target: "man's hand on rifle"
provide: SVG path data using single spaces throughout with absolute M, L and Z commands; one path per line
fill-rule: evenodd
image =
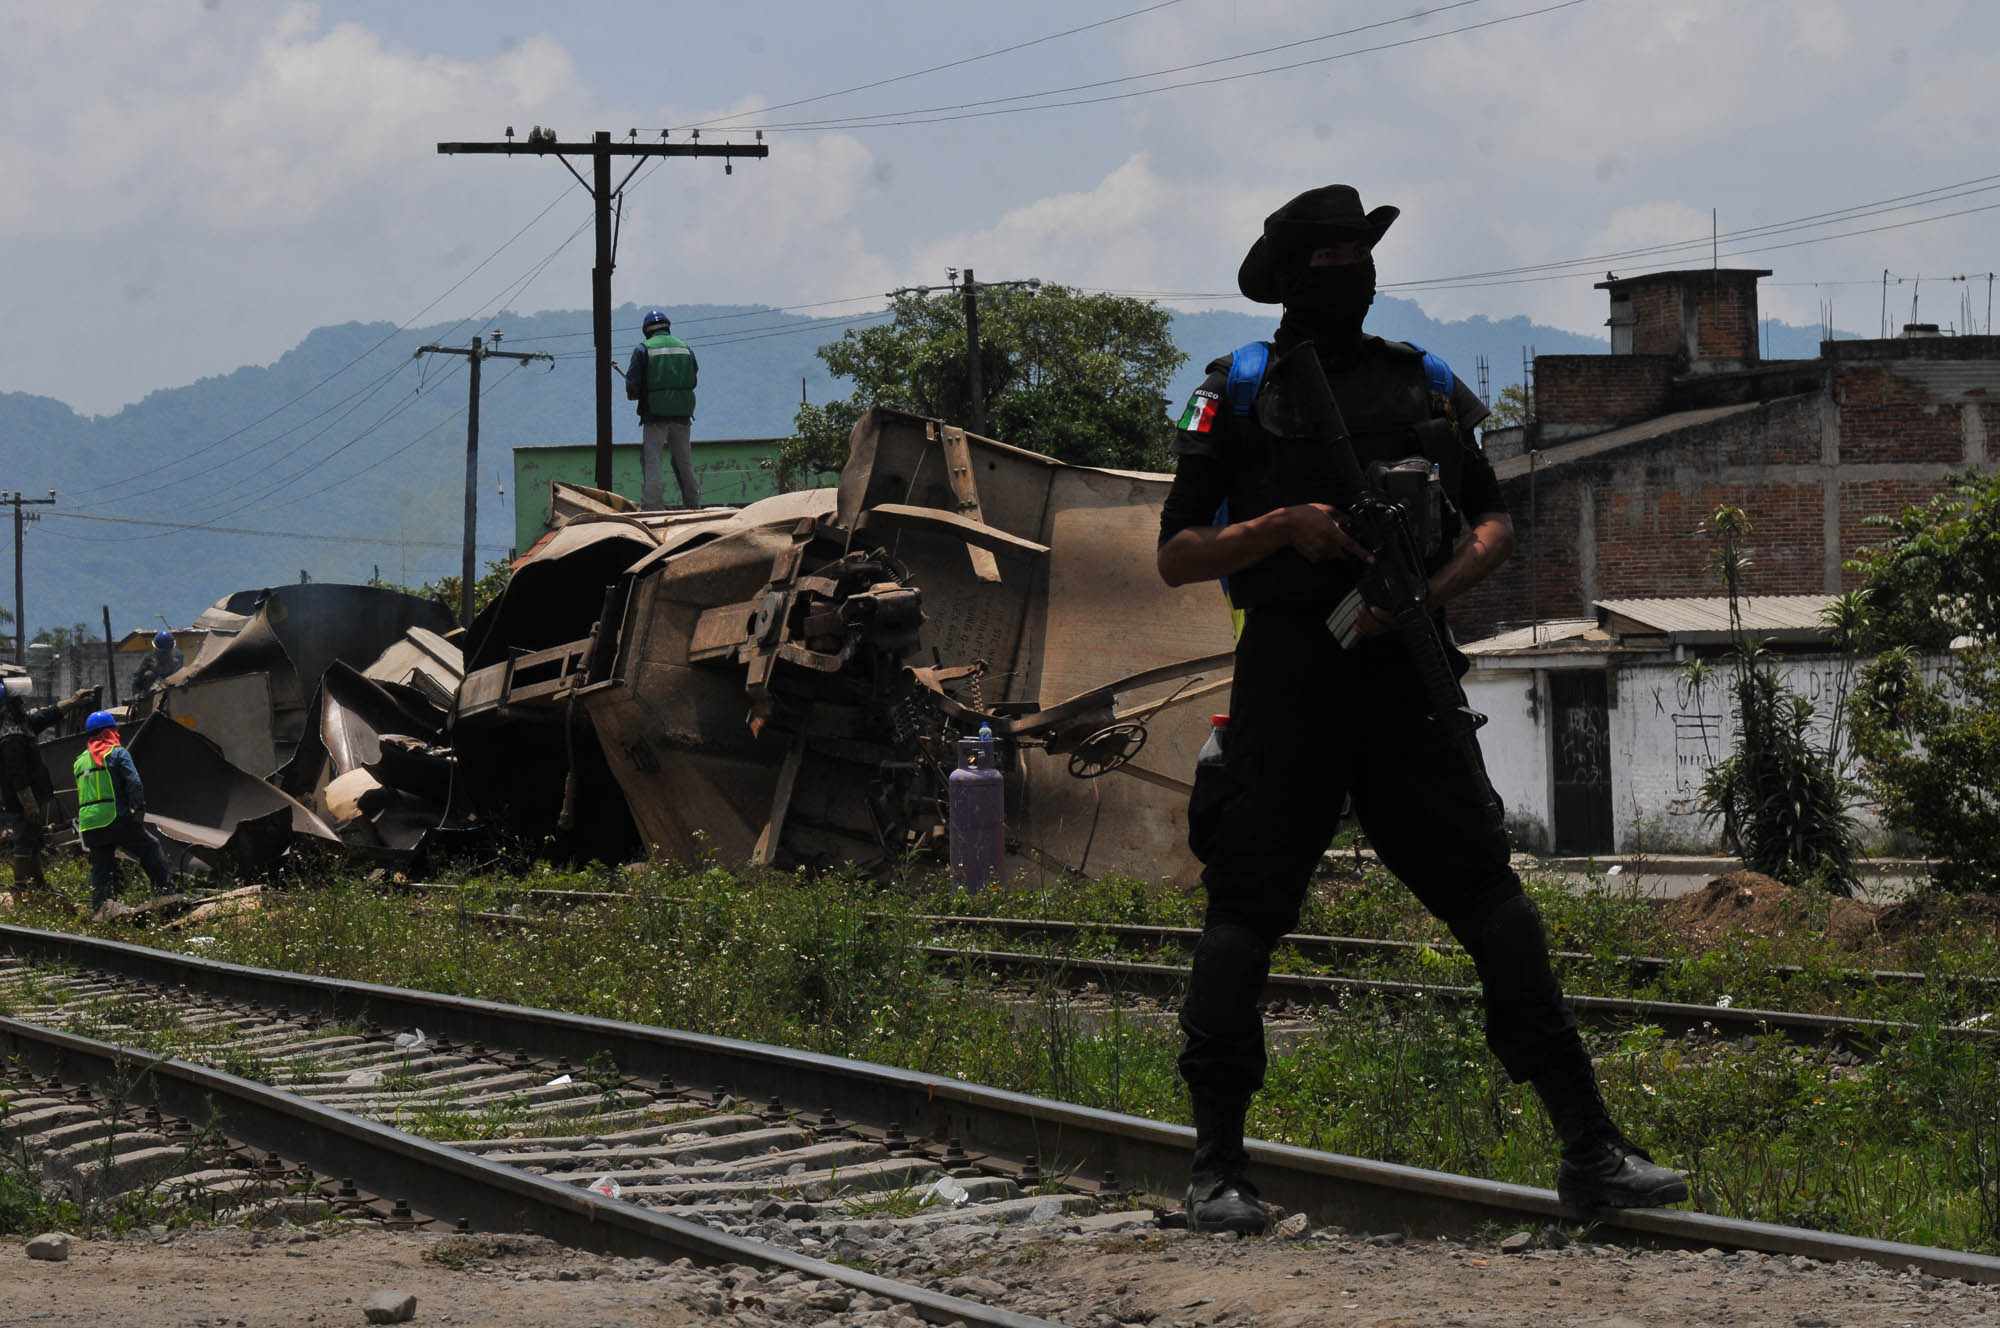
M 1388 634 L 1398 630 L 1395 618 L 1386 611 L 1363 600 L 1357 604 L 1354 617 L 1355 630 L 1360 637 L 1369 638 Z
M 1336 558 L 1361 563 L 1374 562 L 1373 556 L 1368 549 L 1351 535 L 1344 525 L 1344 514 L 1328 504 L 1310 503 L 1283 508 L 1279 514 L 1283 522 L 1288 543 L 1311 562 L 1321 562 Z

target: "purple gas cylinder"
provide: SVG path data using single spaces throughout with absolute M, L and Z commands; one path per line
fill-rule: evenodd
M 948 825 L 952 883 L 960 889 L 976 889 L 997 882 L 1002 878 L 1004 849 L 1004 777 L 997 764 L 997 745 L 988 726 L 982 725 L 979 738 L 957 741 L 957 766 L 948 777 Z

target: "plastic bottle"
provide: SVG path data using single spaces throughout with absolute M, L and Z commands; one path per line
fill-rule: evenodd
M 1220 827 L 1221 810 L 1229 799 L 1232 787 L 1224 775 L 1226 738 L 1229 719 L 1228 715 L 1214 715 L 1211 719 L 1211 730 L 1197 757 L 1194 783 L 1188 806 L 1189 847 L 1196 857 L 1205 861 Z
M 1004 777 L 997 764 L 997 745 L 989 726 L 982 724 L 979 737 L 957 741 L 958 766 L 948 777 L 948 823 L 951 872 L 954 887 L 974 890 L 998 881 L 1002 875 L 1004 852 Z
M 1211 731 L 1197 757 L 1197 775 L 1203 767 L 1223 764 L 1227 728 L 1229 720 L 1229 715 L 1212 715 L 1211 720 Z

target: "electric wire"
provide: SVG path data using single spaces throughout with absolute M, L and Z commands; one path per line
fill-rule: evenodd
M 1971 196 L 2000 189 L 2000 175 L 1989 175 L 1917 192 L 1752 227 L 1630 249 L 1518 267 L 1463 273 L 1428 280 L 1454 282 L 1488 277 L 1518 275 L 1576 267 L 1592 267 L 1624 260 L 1685 251 L 1705 251 L 1717 242 L 1737 242 L 1850 221 Z M 1395 283 L 1405 287 L 1419 283 Z
M 94 510 L 142 496 L 151 500 L 168 490 L 204 479 L 217 470 L 235 466 L 261 450 L 278 442 L 335 411 L 340 411 L 323 428 L 301 440 L 299 446 L 308 446 L 365 404 L 397 376 L 406 372 L 414 363 L 406 359 L 394 363 L 375 378 L 311 416 L 264 440 L 220 459 L 204 469 L 179 478 L 162 480 L 148 487 L 143 495 L 116 496 L 81 504 L 83 510 Z M 231 486 L 225 486 L 203 496 L 211 498 L 226 493 Z
M 66 520 L 152 527 L 167 527 L 174 531 L 200 530 L 209 533 L 303 541 L 369 546 L 390 545 L 457 550 L 463 547 L 461 542 L 454 541 L 383 536 L 346 535 L 206 525 L 141 518 L 83 514 L 65 511 L 55 514 Z M 51 530 L 47 533 L 66 539 L 94 542 L 97 537 Z M 503 552 L 513 546 L 476 543 L 474 548 Z
M 815 121 L 781 122 L 732 127 L 737 131 L 782 132 L 815 132 L 929 124 L 1114 102 L 1194 87 L 1211 86 L 1300 69 L 1474 32 L 1581 6 L 1592 0 L 1558 0 L 1542 7 L 1450 29 L 1268 67 L 1097 96 L 1038 102 L 1032 105 L 1005 105 L 1097 87 L 1110 86 L 1254 57 L 1261 52 L 1248 52 L 1154 72 L 1024 94 L 947 105 Z M 1266 49 L 1266 53 L 1427 18 L 1436 11 L 1423 11 Z M 1486 0 L 1459 0 L 1445 9 L 1454 9 Z
M 834 91 L 781 103 L 754 111 L 740 112 L 694 123 L 685 128 L 696 129 L 726 126 L 728 121 L 758 114 L 765 114 L 823 101 L 889 85 L 995 58 L 1083 32 L 1107 26 L 1178 4 L 1182 0 L 1163 0 L 1157 3 L 980 54 Z
M 363 430 L 327 456 L 316 460 L 300 469 L 270 480 L 261 488 L 242 496 L 237 505 L 184 523 L 184 527 L 190 529 L 206 528 L 257 505 L 261 500 L 294 483 L 308 473 L 362 442 L 392 420 L 412 407 L 419 398 L 413 393 L 398 401 Z M 156 534 L 115 538 L 108 542 L 127 542 L 160 537 Z M 445 370 L 441 380 L 448 381 L 455 372 L 464 372 L 463 364 L 454 364 Z M 452 417 L 448 414 L 433 430 Z M 289 506 L 289 502 L 272 506 Z
M 264 423 L 298 403 L 378 350 L 395 336 L 403 332 L 501 255 L 568 196 L 573 186 L 565 186 L 562 192 L 504 242 L 445 290 L 397 327 L 343 364 L 267 413 L 201 447 L 144 470 L 75 492 L 80 497 L 130 484 L 203 454 Z
M 760 306 L 737 313 L 699 316 L 675 320 L 675 327 L 775 314 L 883 299 L 879 292 L 865 295 L 786 306 Z M 545 334 L 509 339 L 509 344 L 532 344 L 556 340 L 569 340 L 592 336 L 590 330 L 569 333 Z M 613 334 L 627 334 L 643 329 L 637 324 L 613 326 Z
M 511 281 L 470 315 L 440 336 L 438 340 L 446 340 L 455 332 L 482 316 L 486 309 L 512 298 L 516 298 L 592 223 L 587 220 L 530 268 L 526 274 Z M 301 442 L 300 447 L 309 446 L 330 431 L 332 427 L 352 414 L 374 396 L 389 379 L 404 372 L 416 361 L 404 357 L 365 388 L 334 404 L 338 406 L 349 401 L 354 402 L 324 427 Z M 232 466 L 260 450 L 280 440 L 294 430 L 289 429 L 276 436 L 194 474 L 160 484 L 147 497 L 164 489 L 206 478 L 211 473 L 226 466 Z M 385 416 L 320 460 L 295 473 L 287 480 L 299 478 L 379 429 L 397 414 L 402 412 L 398 409 Z M 261 476 L 248 476 L 220 487 L 204 495 L 210 506 L 225 504 L 246 488 L 257 483 Z M 274 489 L 268 485 L 258 493 L 269 493 Z M 94 505 L 85 503 L 86 510 Z M 303 427 L 309 420 L 294 428 Z

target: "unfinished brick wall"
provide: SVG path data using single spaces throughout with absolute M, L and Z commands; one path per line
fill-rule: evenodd
M 1729 269 L 1720 271 L 1690 270 L 1659 273 L 1643 278 L 1598 284 L 1630 300 L 1634 356 L 1670 356 L 1684 367 L 1699 370 L 1704 364 L 1747 365 L 1760 359 L 1756 282 L 1762 272 Z
M 1587 425 L 1609 428 L 1650 418 L 1665 412 L 1677 364 L 1672 357 L 1649 354 L 1627 355 L 1547 355 L 1535 357 L 1535 393 L 1536 419 L 1544 426 Z
M 1516 522 L 1516 552 L 1504 568 L 1450 607 L 1454 631 L 1467 641 L 1492 634 L 1500 623 L 1523 623 L 1536 618 L 1589 617 L 1592 599 L 1716 596 L 1725 592 L 1715 565 L 1716 544 L 1702 527 L 1719 507 L 1732 504 L 1747 513 L 1754 527 L 1747 542 L 1754 554 L 1744 588 L 1750 594 L 1820 594 L 1827 586 L 1819 397 L 1790 398 L 1725 420 L 1686 429 L 1612 455 L 1537 473 L 1532 486 L 1527 475 L 1506 481 L 1502 491 Z
M 1834 373 L 1834 391 L 1841 418 L 1840 457 L 1844 464 L 1927 462 L 1949 464 L 1960 462 L 1965 452 L 1964 421 L 1959 404 L 1937 402 L 1921 381 L 1898 372 L 1896 361 L 1841 364 Z
M 1546 444 L 1534 480 L 1532 519 L 1528 475 L 1508 479 L 1502 489 L 1516 525 L 1516 553 L 1505 567 L 1450 607 L 1454 629 L 1466 641 L 1538 618 L 1588 617 L 1594 599 L 1721 595 L 1714 540 L 1700 530 L 1719 505 L 1734 505 L 1750 516 L 1752 558 L 1744 589 L 1751 594 L 1818 594 L 1857 583 L 1841 564 L 1885 534 L 1863 522 L 1929 501 L 1955 470 L 2000 468 L 2000 337 L 1826 343 L 1819 386 L 1707 424 L 1675 430 L 1612 452 L 1564 460 L 1564 443 Z M 1655 382 L 1660 356 L 1541 357 L 1537 364 L 1543 399 L 1572 423 L 1596 422 L 1602 430 L 1633 421 L 1627 403 L 1637 384 Z M 1828 425 L 1838 444 L 1828 456 Z

